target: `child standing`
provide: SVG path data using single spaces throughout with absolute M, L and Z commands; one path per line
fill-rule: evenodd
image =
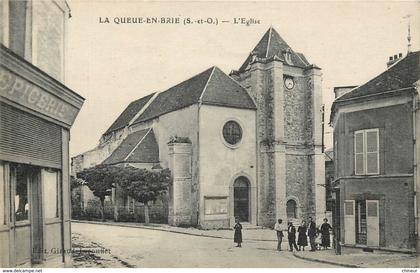
M 239 218 L 236 218 L 236 223 L 234 227 L 235 232 L 234 235 L 234 242 L 238 244 L 237 245 L 236 247 L 241 247 L 242 239 L 242 225 L 240 223 Z

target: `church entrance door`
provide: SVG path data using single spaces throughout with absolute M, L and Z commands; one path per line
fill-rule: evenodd
M 235 218 L 238 217 L 240 221 L 245 222 L 249 222 L 250 209 L 250 184 L 249 180 L 245 177 L 241 176 L 236 179 L 234 183 L 234 214 Z

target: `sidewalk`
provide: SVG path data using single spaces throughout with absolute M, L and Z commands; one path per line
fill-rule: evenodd
M 418 268 L 420 264 L 418 255 L 394 253 L 366 253 L 366 252 L 350 254 L 336 255 L 334 250 L 319 250 L 321 251 L 311 252 L 308 251 L 292 252 L 295 257 L 310 261 L 326 263 L 339 266 L 358 268 L 389 268 Z
M 108 222 L 92 221 L 76 220 L 72 220 L 72 222 L 92 224 L 99 224 L 135 228 L 139 228 L 157 230 L 168 232 L 184 234 L 214 238 L 233 240 L 234 231 L 229 229 L 209 230 L 203 230 L 195 228 L 188 228 L 176 227 L 165 224 L 152 224 L 146 225 L 143 223 L 115 222 L 110 221 Z M 257 229 L 253 228 L 248 229 L 246 228 L 242 230 L 243 240 L 246 241 L 262 241 L 277 242 L 276 234 L 274 230 L 267 228 L 258 227 Z M 284 241 L 287 241 L 287 237 L 285 237 Z

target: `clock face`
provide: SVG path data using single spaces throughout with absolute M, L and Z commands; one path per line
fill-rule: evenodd
M 293 79 L 294 78 L 288 77 L 286 77 L 284 81 L 286 88 L 290 90 L 291 89 L 294 87 L 295 83 Z

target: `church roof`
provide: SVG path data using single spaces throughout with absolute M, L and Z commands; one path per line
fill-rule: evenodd
M 223 72 L 215 66 L 204 71 L 193 77 L 174 86 L 163 92 L 159 93 L 147 108 L 133 123 L 143 122 L 160 116 L 167 113 L 175 111 L 199 102 L 203 104 L 215 105 L 246 109 L 256 109 L 255 104 L 245 89 L 238 83 Z
M 288 50 L 290 50 L 291 56 L 291 61 L 290 65 L 298 66 L 303 68 L 309 65 L 309 63 L 303 54 L 293 51 L 287 43 L 279 34 L 274 28 L 270 27 L 255 47 L 242 65 L 239 69 L 239 72 L 242 72 L 246 70 L 252 61 L 254 55 L 259 58 L 271 58 L 277 56 L 281 61 L 285 62 L 284 53 Z
M 130 103 L 127 107 L 120 115 L 112 124 L 105 133 L 106 134 L 110 133 L 111 132 L 125 127 L 134 117 L 146 104 L 152 97 L 154 93 L 151 94 L 134 101 Z
M 385 71 L 366 83 L 346 93 L 335 100 L 336 103 L 347 99 L 361 97 L 361 96 L 372 95 L 394 90 L 412 87 L 414 83 L 420 79 L 420 51 L 412 52 L 391 66 Z
M 132 163 L 159 163 L 159 148 L 154 134 L 153 129 L 149 128 L 131 133 L 127 136 L 108 158 L 103 161 L 102 164 Z

